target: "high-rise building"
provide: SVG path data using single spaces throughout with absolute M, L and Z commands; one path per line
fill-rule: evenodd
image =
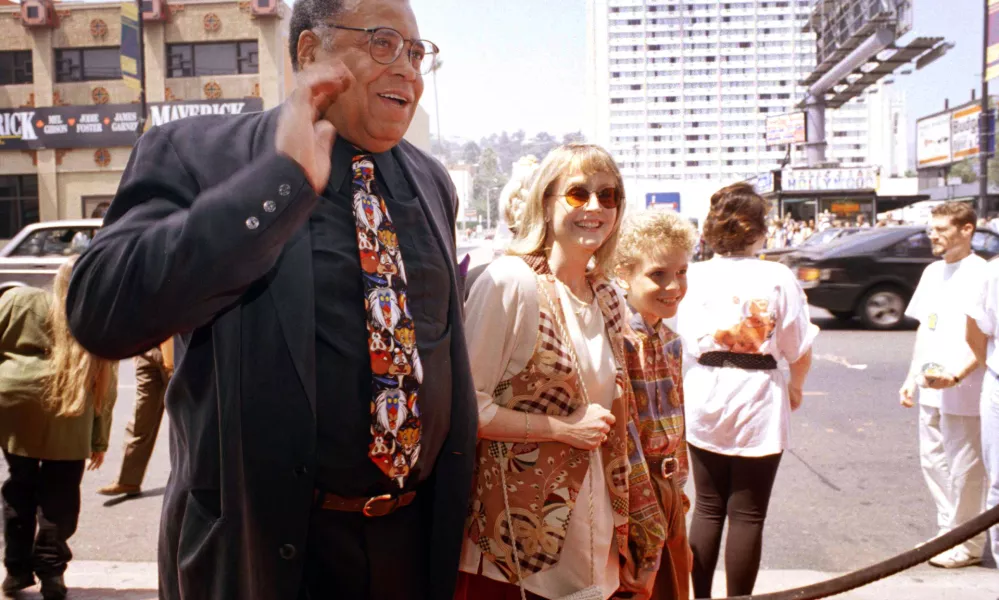
M 779 167 L 786 158 L 786 147 L 768 146 L 764 137 L 766 117 L 793 111 L 806 92 L 798 83 L 815 67 L 815 34 L 802 32 L 810 14 L 811 0 L 588 0 L 587 122 L 589 138 L 611 150 L 627 179 L 727 182 L 744 179 Z M 868 135 L 869 103 L 876 99 L 868 95 L 827 114 L 828 159 L 847 165 L 870 164 Z M 791 157 L 794 165 L 804 161 L 800 149 Z

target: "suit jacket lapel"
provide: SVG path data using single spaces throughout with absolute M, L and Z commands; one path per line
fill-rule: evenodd
M 406 177 L 417 196 L 423 209 L 428 216 L 437 242 L 441 250 L 448 258 L 447 262 L 452 285 L 457 285 L 456 262 L 456 250 L 450 242 L 452 236 L 448 234 L 449 222 L 442 203 L 451 199 L 441 196 L 436 189 L 431 189 L 435 184 L 427 179 L 401 148 L 397 146 L 391 150 L 393 155 L 399 163 Z M 427 199 L 441 198 L 441 202 L 431 202 Z
M 316 406 L 315 314 L 315 307 L 311 237 L 308 221 L 292 236 L 271 274 L 268 289 L 274 303 L 281 328 L 293 362 L 314 415 Z M 253 150 L 253 157 L 273 151 L 277 119 L 280 109 L 275 109 L 264 125 Z M 268 343 L 265 339 L 258 343 Z

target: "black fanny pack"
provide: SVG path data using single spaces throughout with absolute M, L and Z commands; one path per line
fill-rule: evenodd
M 698 359 L 698 363 L 705 366 L 728 368 L 735 368 L 745 370 L 774 370 L 778 367 L 776 359 L 771 354 L 753 354 L 717 351 L 703 353 Z

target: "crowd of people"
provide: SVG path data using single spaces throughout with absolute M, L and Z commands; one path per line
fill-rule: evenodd
M 600 146 L 570 143 L 555 150 L 504 194 L 512 236 L 506 256 L 466 274 L 455 247 L 456 190 L 443 167 L 403 139 L 439 48 L 420 37 L 413 10 L 402 0 L 345 3 L 299 0 L 292 10 L 289 47 L 299 85 L 280 109 L 253 115 L 196 117 L 152 128 L 137 144 L 102 229 L 76 263 L 63 266 L 52 291 L 21 289 L 0 297 L 0 432 L 10 476 L 3 487 L 6 577 L 2 590 L 10 597 L 41 579 L 44 600 L 65 599 L 69 541 L 77 525 L 82 469 L 102 463 L 115 393 L 115 361 L 144 354 L 151 386 L 167 388 L 172 471 L 164 498 L 158 556 L 161 599 L 297 600 L 648 599 L 710 598 L 726 520 L 726 593 L 752 594 L 761 561 L 764 525 L 780 460 L 789 447 L 790 414 L 801 407 L 817 329 L 810 321 L 806 297 L 787 266 L 753 259 L 769 240 L 768 203 L 744 183 L 715 192 L 701 232 L 716 258 L 691 265 L 697 233 L 676 213 L 649 211 L 625 222 L 626 198 L 620 170 Z M 921 333 L 912 381 L 923 389 L 969 386 L 971 373 L 998 360 L 983 341 L 996 334 L 999 274 L 993 269 L 969 313 L 967 363 L 923 357 L 922 347 L 938 351 L 937 334 L 956 344 L 959 319 L 944 321 L 939 294 L 916 303 L 929 334 Z M 154 401 L 137 407 L 129 441 L 136 459 L 103 494 L 137 493 L 162 409 Z M 945 407 L 924 417 L 935 460 L 967 455 L 975 422 L 962 420 L 960 443 Z M 964 240 L 970 235 L 963 216 L 945 213 L 933 239 Z M 963 470 L 932 475 L 950 503 Z M 996 412 L 994 371 L 988 372 L 983 399 Z M 963 503 L 940 522 L 950 528 L 972 510 Z M 981 458 L 995 480 L 994 439 Z M 693 503 L 682 491 L 689 472 L 695 482 Z M 946 264 L 963 257 L 947 249 Z

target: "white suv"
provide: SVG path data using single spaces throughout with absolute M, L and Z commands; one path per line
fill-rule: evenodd
M 17 233 L 13 239 L 0 250 L 0 294 L 14 287 L 28 286 L 44 288 L 49 286 L 59 266 L 72 256 L 79 254 L 88 247 L 90 242 L 102 225 L 102 219 L 79 219 L 42 222 L 29 225 Z

